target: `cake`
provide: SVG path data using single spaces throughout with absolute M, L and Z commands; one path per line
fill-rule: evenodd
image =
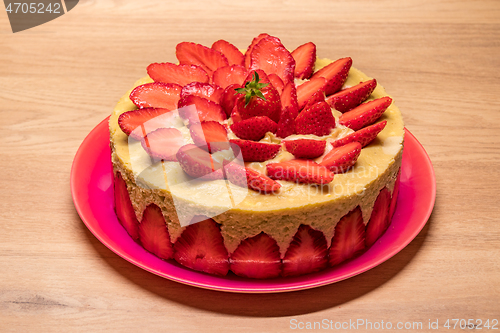
M 396 206 L 404 137 L 404 126 L 400 112 L 380 84 L 352 66 L 352 59 L 348 57 L 333 60 L 316 58 L 316 46 L 310 41 L 290 52 L 276 37 L 263 33 L 254 39 L 246 51 L 241 51 L 228 41 L 218 40 L 210 48 L 185 41 L 176 46 L 177 63 L 152 63 L 147 68 L 148 76 L 137 81 L 132 89 L 120 99 L 109 120 L 115 195 L 116 215 L 130 236 L 147 250 L 162 259 L 171 260 L 191 269 L 217 275 L 234 274 L 249 278 L 270 278 L 302 275 L 328 269 L 360 255 L 378 241 L 390 224 Z

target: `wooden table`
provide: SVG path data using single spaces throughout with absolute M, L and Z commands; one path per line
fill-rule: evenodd
M 500 173 L 500 74 L 500 2 L 496 1 L 272 1 L 147 1 L 81 1 L 70 13 L 36 28 L 12 34 L 5 11 L 0 11 L 0 157 L 0 270 L 0 332 L 143 331 L 194 332 L 293 332 L 309 322 L 345 322 L 362 320 L 374 323 L 422 322 L 422 331 L 427 331 L 429 323 L 438 320 L 439 331 L 457 331 L 452 320 L 450 329 L 443 327 L 447 319 L 463 319 L 500 320 L 500 211 L 498 202 Z M 393 97 L 403 113 L 406 126 L 424 146 L 434 165 L 437 181 L 437 199 L 431 218 L 415 240 L 391 259 L 370 271 L 344 281 L 311 290 L 278 294 L 235 294 L 205 290 L 176 283 L 144 271 L 113 253 L 92 235 L 76 213 L 69 189 L 70 169 L 75 153 L 87 134 L 110 113 L 115 103 L 152 62 L 175 61 L 174 46 L 181 41 L 193 41 L 208 45 L 221 37 L 244 49 L 255 35 L 263 31 L 279 37 L 290 49 L 311 40 L 317 44 L 319 57 L 353 57 L 355 66 L 377 79 Z M 356 331 L 372 331 L 361 325 Z M 406 331 L 419 331 L 416 326 Z

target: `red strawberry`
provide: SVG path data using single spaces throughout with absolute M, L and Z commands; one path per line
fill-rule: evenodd
M 282 185 L 275 181 L 263 174 L 255 170 L 240 165 L 236 163 L 227 163 L 227 161 L 224 161 L 224 167 L 225 177 L 232 183 L 240 187 L 249 188 L 260 193 L 277 193 Z
M 365 226 L 363 222 L 361 209 L 358 207 L 340 219 L 336 226 L 329 253 L 329 262 L 331 266 L 334 266 L 361 254 L 365 248 Z
M 380 237 L 386 231 L 389 226 L 391 219 L 389 215 L 390 206 L 391 202 L 391 194 L 387 188 L 383 188 L 380 192 L 375 202 L 371 216 L 369 221 L 366 227 L 366 236 L 365 241 L 366 247 L 371 247 Z
M 277 130 L 276 135 L 281 138 L 285 138 L 291 135 L 295 134 L 295 118 L 296 114 L 295 113 L 296 109 L 291 106 L 285 106 L 282 110 Z
M 257 116 L 259 117 L 254 117 L 235 123 L 230 127 L 232 131 L 236 134 L 236 136 L 242 139 L 249 140 L 258 141 L 264 137 L 267 132 L 277 133 L 276 132 L 278 125 L 268 117 L 264 116 Z
M 299 108 L 297 96 L 297 91 L 294 83 L 292 82 L 288 82 L 284 87 L 281 95 L 281 99 L 282 109 L 286 107 L 290 107 L 290 111 L 293 118 L 295 119 L 297 116 L 299 112 Z
M 255 80 L 255 75 L 257 74 L 259 78 L 259 83 L 270 83 L 270 81 L 268 75 L 261 69 L 258 69 L 254 70 L 249 70 L 246 78 L 244 82 L 244 84 Z
M 161 210 L 156 204 L 149 204 L 144 211 L 142 220 L 138 227 L 139 239 L 144 248 L 150 252 L 163 259 L 169 259 L 173 258 L 173 249 L 166 223 Z
M 221 53 L 227 58 L 229 65 L 235 65 L 244 66 L 244 55 L 232 44 L 224 40 L 219 40 L 213 43 L 211 48 Z
M 228 66 L 228 61 L 226 57 L 220 52 L 204 46 L 202 45 L 189 42 L 181 42 L 176 47 L 176 55 L 178 60 L 181 65 L 195 65 L 200 67 L 205 70 L 210 78 L 215 70 L 221 67 Z
M 270 36 L 264 38 L 258 42 L 252 50 L 251 57 L 250 70 L 261 69 L 268 74 L 274 73 L 278 75 L 285 84 L 294 80 L 295 61 L 289 51 L 284 47 L 279 39 L 275 37 Z
M 328 97 L 327 101 L 332 107 L 341 112 L 345 112 L 350 110 L 354 108 L 366 100 L 371 94 L 377 85 L 376 79 L 372 79 L 361 83 L 357 85 L 342 90 Z
M 349 170 L 349 168 L 355 164 L 361 152 L 362 145 L 358 142 L 352 142 L 347 144 L 333 149 L 324 156 L 320 164 L 326 167 L 331 171 L 337 174 L 339 173 L 343 173 Z
M 320 156 L 324 153 L 326 145 L 326 140 L 302 139 L 297 139 L 295 140 L 284 140 L 283 142 L 285 145 L 286 150 L 293 154 L 296 158 L 303 159 L 311 159 L 316 158 Z
M 400 180 L 400 172 L 399 170 L 398 174 L 394 187 L 392 195 L 390 209 L 389 213 L 389 217 L 391 220 L 393 216 L 396 208 L 398 195 L 399 194 Z
M 281 271 L 281 264 L 279 248 L 275 240 L 263 232 L 255 236 L 244 240 L 243 240 L 235 251 L 230 256 L 230 269 L 237 275 L 250 278 L 261 278 L 259 279 L 278 277 Z
M 209 84 L 207 83 L 193 82 L 186 85 L 182 88 L 180 95 L 180 99 L 189 95 L 193 95 L 205 98 L 215 103 L 219 103 L 223 90 L 222 88 L 216 85 Z
M 291 54 L 295 61 L 296 65 L 294 72 L 294 77 L 301 79 L 309 79 L 313 72 L 316 59 L 316 47 L 314 43 L 309 42 L 296 48 Z
M 256 44 L 262 40 L 262 39 L 271 36 L 266 33 L 263 33 L 253 39 L 252 42 L 247 49 L 247 50 L 245 53 L 245 55 L 244 64 L 247 69 L 250 67 L 251 59 L 251 54 Z
M 308 226 L 304 225 L 300 225 L 283 259 L 282 274 L 284 276 L 294 276 L 306 274 L 322 270 L 328 266 L 328 254 L 327 243 L 325 237 L 321 231 L 315 230 Z
M 268 78 L 270 82 L 276 89 L 281 96 L 284 86 L 283 82 L 279 76 L 273 73 L 268 75 Z
M 141 130 L 134 130 L 137 128 L 152 120 L 163 115 L 171 111 L 169 109 L 157 108 L 142 108 L 144 109 L 139 109 L 125 112 L 120 115 L 118 119 L 118 123 L 123 132 L 137 140 L 141 140 L 148 131 L 144 128 Z M 161 121 L 156 125 L 161 126 Z M 148 126 L 148 130 L 152 126 Z
M 362 128 L 375 122 L 385 111 L 388 108 L 392 101 L 391 97 L 384 97 L 372 101 L 361 104 L 353 109 L 345 113 L 340 116 L 339 123 L 356 131 Z
M 238 96 L 238 92 L 235 90 L 242 87 L 242 86 L 238 84 L 231 84 L 225 88 L 223 93 L 220 99 L 220 105 L 225 112 L 228 117 L 230 117 L 233 110 L 236 104 L 236 103 Z
M 315 162 L 310 160 L 295 159 L 284 162 L 274 163 L 270 163 L 266 165 L 268 175 L 271 179 L 293 181 L 299 183 L 306 183 L 325 184 L 329 183 L 333 180 L 334 174 L 329 171 L 326 167 L 320 165 Z
M 158 108 L 165 108 L 171 110 L 175 110 L 179 99 L 182 87 L 179 85 L 172 83 L 153 82 L 141 85 L 132 90 L 130 97 L 131 101 L 139 108 L 153 107 Z
M 213 153 L 220 150 L 224 150 L 229 148 L 229 143 L 228 141 L 226 128 L 221 124 L 215 121 L 203 121 L 200 123 L 195 123 L 190 125 L 189 128 L 190 133 L 193 140 L 196 145 L 203 148 L 208 148 L 209 153 Z
M 332 146 L 335 148 L 345 145 L 351 142 L 359 142 L 363 148 L 375 139 L 379 132 L 383 130 L 387 123 L 386 119 L 384 121 L 371 125 L 348 135 L 345 137 L 332 142 Z
M 205 98 L 193 95 L 187 95 L 179 100 L 178 106 L 179 110 L 179 115 L 184 119 L 188 119 L 190 123 L 198 122 L 203 121 L 216 121 L 220 122 L 224 121 L 227 117 L 220 105 Z
M 323 91 L 317 91 L 310 97 L 304 106 L 301 110 L 306 109 L 315 104 L 319 102 L 325 102 L 325 95 Z
M 195 270 L 222 276 L 226 275 L 229 269 L 228 253 L 223 243 L 223 239 L 221 235 L 219 225 L 213 220 L 209 218 L 203 221 L 189 225 L 184 230 L 181 235 L 174 244 L 174 257 L 176 261 L 185 266 Z
M 139 222 L 138 222 L 130 199 L 129 194 L 126 183 L 119 172 L 117 172 L 114 178 L 114 201 L 116 214 L 119 221 L 128 233 L 132 238 L 132 239 L 137 240 L 139 236 L 138 228 Z
M 247 71 L 244 67 L 237 65 L 222 67 L 216 70 L 213 74 L 213 82 L 218 86 L 224 89 L 228 86 L 234 84 L 241 85 L 244 81 L 247 75 Z
M 312 77 L 312 79 L 320 77 L 326 78 L 328 82 L 325 88 L 325 92 L 327 96 L 337 92 L 341 89 L 347 78 L 352 64 L 352 60 L 349 56 L 345 58 L 339 59 L 317 71 Z
M 180 148 L 176 155 L 182 169 L 189 175 L 196 178 L 200 178 L 208 180 L 223 179 L 224 177 L 222 169 L 222 165 L 212 158 L 212 157 L 207 151 L 191 143 Z
M 318 102 L 305 109 L 299 114 L 295 120 L 296 126 L 296 134 L 311 134 L 319 136 L 324 136 L 330 134 L 331 130 L 336 127 L 335 119 L 333 116 L 330 106 L 325 102 Z
M 280 149 L 281 145 L 277 144 L 265 143 L 257 142 L 249 140 L 232 139 L 230 142 L 238 146 L 241 151 L 242 157 L 245 162 L 263 162 L 271 159 L 275 157 L 278 153 Z
M 147 73 L 153 80 L 157 82 L 170 83 L 174 83 L 183 86 L 192 82 L 198 82 L 207 83 L 209 82 L 209 78 L 207 74 L 201 67 L 192 65 L 179 65 L 171 63 L 151 63 L 147 68 Z
M 176 161 L 176 154 L 180 148 L 184 145 L 184 141 L 182 133 L 178 129 L 174 128 L 160 128 L 156 130 L 147 134 L 147 136 L 143 138 L 141 142 L 142 146 L 150 156 L 158 160 Z
M 316 101 L 322 100 L 318 98 L 319 94 L 324 94 L 324 90 L 327 82 L 325 78 L 318 77 L 320 78 L 315 78 L 310 80 L 303 83 L 297 87 L 297 93 L 298 107 L 300 111 L 307 105 L 309 101 L 317 100 Z M 322 99 L 324 100 L 324 96 Z
M 235 106 L 231 114 L 231 118 L 234 124 L 235 123 L 242 121 L 241 115 L 239 113 L 237 106 Z

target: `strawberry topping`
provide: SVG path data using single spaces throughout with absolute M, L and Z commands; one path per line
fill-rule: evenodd
M 277 133 L 276 132 L 278 125 L 268 117 L 264 116 L 256 116 L 231 125 L 231 130 L 241 139 L 249 140 L 258 141 L 264 137 L 267 132 Z
M 299 112 L 299 108 L 297 96 L 297 91 L 294 82 L 290 82 L 284 86 L 281 96 L 281 100 L 282 108 L 289 107 L 290 107 L 290 111 L 293 118 L 295 119 L 297 116 Z
M 281 187 L 279 183 L 275 181 L 263 174 L 250 168 L 245 167 L 240 165 L 236 163 L 225 163 L 228 161 L 224 161 L 224 167 L 225 177 L 232 183 L 238 186 L 251 189 L 258 192 L 263 193 L 277 193 Z
M 212 158 L 211 154 L 207 152 L 207 149 L 203 149 L 193 144 L 189 144 L 180 148 L 176 155 L 182 169 L 189 175 L 196 178 L 201 178 L 207 180 L 223 179 L 224 177 L 222 169 L 222 165 Z
M 361 152 L 362 147 L 359 142 L 352 142 L 347 144 L 333 149 L 324 156 L 320 164 L 326 167 L 331 171 L 337 174 L 347 172 L 356 162 Z
M 297 93 L 298 107 L 301 111 L 306 105 L 306 104 L 310 104 L 316 101 L 324 100 L 324 91 L 327 82 L 325 78 L 320 77 L 309 80 L 303 83 L 297 87 Z M 320 94 L 323 94 L 322 98 Z
M 187 119 L 191 123 L 203 121 L 216 121 L 220 122 L 224 121 L 227 117 L 225 113 L 222 109 L 220 105 L 216 103 L 205 98 L 194 95 L 187 95 L 179 100 L 178 106 L 179 108 L 179 114 L 183 119 Z
M 296 109 L 291 106 L 287 106 L 282 109 L 279 122 L 277 130 L 276 135 L 281 138 L 285 138 L 291 135 L 295 134 L 295 127 L 296 127 L 295 123 Z
M 206 83 L 196 82 L 192 82 L 192 83 L 185 85 L 182 89 L 180 93 L 180 98 L 183 98 L 189 95 L 193 95 L 205 98 L 215 103 L 219 103 L 221 96 L 224 90 L 219 86 Z
M 151 63 L 147 68 L 147 72 L 150 77 L 156 82 L 173 83 L 183 86 L 192 82 L 198 82 L 207 83 L 209 82 L 209 78 L 207 74 L 201 67 L 192 65 L 179 65 L 171 63 Z
M 295 120 L 296 126 L 296 134 L 311 134 L 319 136 L 322 136 L 330 134 L 331 130 L 336 127 L 335 117 L 334 119 L 330 106 L 325 102 L 318 102 L 305 109 L 299 114 Z
M 200 123 L 194 123 L 189 126 L 189 130 L 194 143 L 198 146 L 202 148 L 207 148 L 210 153 L 222 150 L 228 149 L 229 145 L 226 128 L 221 124 L 215 121 L 203 121 Z
M 264 38 L 258 42 L 252 50 L 251 57 L 250 70 L 261 69 L 268 75 L 272 73 L 277 74 L 285 84 L 289 82 L 293 82 L 295 66 L 295 61 L 289 51 L 284 47 L 279 39 L 275 37 L 270 36 Z
M 326 140 L 302 139 L 297 139 L 295 140 L 284 140 L 283 142 L 285 145 L 286 150 L 293 154 L 296 158 L 301 159 L 312 159 L 316 158 L 320 156 L 324 153 L 326 145 Z
M 363 148 L 370 143 L 377 137 L 378 133 L 382 131 L 388 122 L 385 119 L 384 121 L 371 125 L 348 135 L 345 137 L 332 142 L 332 147 L 339 147 L 347 144 L 351 142 L 359 142 Z
M 118 119 L 118 123 L 123 132 L 137 140 L 141 140 L 148 131 L 144 126 L 140 131 L 135 129 L 154 119 L 159 119 L 161 115 L 167 114 L 171 110 L 160 108 L 142 108 L 144 109 L 139 109 L 125 112 L 120 115 Z M 158 126 L 162 127 L 162 125 L 159 121 Z M 148 126 L 148 130 L 151 126 Z
M 228 117 L 230 117 L 232 112 L 235 107 L 237 99 L 238 99 L 239 95 L 236 89 L 243 87 L 242 86 L 238 84 L 231 84 L 225 88 L 220 99 L 220 105 Z
M 328 97 L 327 101 L 332 107 L 341 112 L 346 112 L 354 108 L 359 105 L 367 99 L 371 94 L 377 85 L 376 79 L 372 79 L 358 84 L 349 88 L 344 89 Z
M 228 61 L 229 65 L 235 65 L 244 66 L 244 55 L 232 44 L 224 40 L 219 40 L 213 43 L 211 48 L 217 51 L 218 51 L 224 55 Z
M 317 71 L 312 77 L 312 79 L 320 77 L 323 77 L 328 80 L 325 90 L 326 95 L 328 96 L 335 93 L 341 89 L 345 82 L 349 73 L 352 63 L 352 59 L 349 57 L 345 58 L 339 59 Z
M 382 115 L 392 102 L 392 99 L 389 97 L 385 97 L 361 104 L 353 109 L 347 112 L 342 114 L 339 120 L 339 123 L 356 131 L 364 127 L 373 123 Z
M 229 141 L 233 144 L 238 146 L 241 152 L 244 162 L 263 162 L 271 159 L 275 157 L 278 153 L 281 147 L 282 146 L 278 144 L 264 143 L 247 140 L 233 139 Z M 237 149 L 235 146 L 233 149 Z
M 316 163 L 316 162 L 309 160 L 295 159 L 284 162 L 274 163 L 270 163 L 266 165 L 268 175 L 271 179 L 292 181 L 299 183 L 304 183 L 325 184 L 329 183 L 333 180 L 334 174 L 325 167 Z
M 308 42 L 296 48 L 291 54 L 295 61 L 296 65 L 294 72 L 294 77 L 301 79 L 309 79 L 313 72 L 314 68 L 314 64 L 316 60 L 316 47 L 314 43 Z
M 260 42 L 262 39 L 271 36 L 266 33 L 263 33 L 253 39 L 251 43 L 247 49 L 244 56 L 245 57 L 244 62 L 244 66 L 248 69 L 250 66 L 251 60 L 251 56 L 253 49 L 258 42 Z
M 222 67 L 216 70 L 213 74 L 213 80 L 214 84 L 224 89 L 228 86 L 233 84 L 242 85 L 247 75 L 247 71 L 244 67 L 237 65 L 230 66 Z
M 161 128 L 149 133 L 142 139 L 141 144 L 147 153 L 152 157 L 157 160 L 176 161 L 176 155 L 179 149 L 184 145 L 184 141 L 182 133 L 178 129 L 174 128 Z
M 131 101 L 139 108 L 153 107 L 158 108 L 165 108 L 171 110 L 175 110 L 179 99 L 182 87 L 178 84 L 170 83 L 154 82 L 141 85 L 132 90 L 130 97 Z
M 176 55 L 178 60 L 181 65 L 195 65 L 200 67 L 205 70 L 209 77 L 212 77 L 212 73 L 219 68 L 229 65 L 227 58 L 220 52 L 216 50 L 209 48 L 199 44 L 188 42 L 181 42 L 176 47 Z
M 283 82 L 279 76 L 273 73 L 268 75 L 268 78 L 270 82 L 276 89 L 281 96 L 284 86 Z

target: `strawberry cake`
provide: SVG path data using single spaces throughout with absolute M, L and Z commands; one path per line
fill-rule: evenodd
M 117 217 L 130 236 L 148 251 L 165 260 L 172 260 L 191 269 L 217 275 L 235 274 L 246 278 L 274 278 L 280 276 L 294 276 L 316 272 L 338 265 L 359 255 L 376 243 L 389 226 L 395 209 L 404 141 L 404 126 L 400 112 L 381 85 L 352 66 L 352 58 L 346 57 L 334 61 L 316 57 L 316 45 L 310 41 L 290 52 L 277 37 L 262 34 L 254 38 L 247 50 L 241 51 L 228 41 L 218 40 L 210 47 L 183 41 L 176 46 L 177 63 L 152 63 L 147 68 L 148 76 L 142 79 L 119 101 L 109 121 Z

